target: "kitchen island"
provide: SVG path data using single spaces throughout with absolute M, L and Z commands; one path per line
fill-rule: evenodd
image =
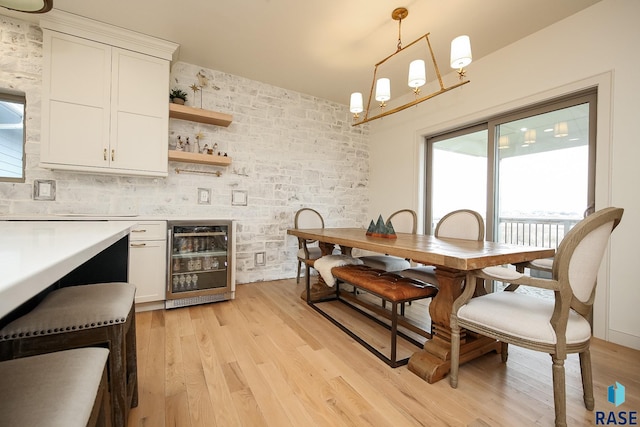
M 131 229 L 136 223 L 135 221 L 0 221 L 0 315 L 1 319 L 62 279 L 69 276 L 121 242 L 128 246 L 128 236 Z M 110 270 L 124 270 L 126 281 L 127 257 L 118 256 L 115 262 L 125 265 L 111 265 L 112 257 L 89 266 L 85 270 L 96 277 L 107 277 Z M 83 273 L 71 280 L 78 280 Z

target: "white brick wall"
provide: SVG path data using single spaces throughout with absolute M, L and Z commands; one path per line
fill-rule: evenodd
M 297 242 L 285 233 L 292 225 L 295 211 L 304 206 L 313 207 L 322 213 L 328 226 L 359 226 L 367 224 L 366 209 L 368 202 L 369 154 L 367 126 L 352 128 L 347 106 L 179 61 L 172 68 L 170 88 L 180 87 L 190 95 L 187 105 L 200 107 L 200 92 L 194 97 L 189 86 L 198 82 L 196 75 L 202 72 L 211 82 L 202 92 L 202 108 L 233 114 L 234 122 L 227 128 L 170 119 L 169 144 L 179 135 L 194 140 L 196 132 L 204 133 L 203 145 L 217 143 L 221 152 L 226 152 L 234 159 L 229 167 L 220 167 L 170 162 L 168 179 L 160 179 L 86 174 L 46 170 L 38 167 L 40 144 L 40 104 L 42 57 L 42 34 L 38 26 L 0 15 L 0 89 L 25 93 L 27 100 L 26 183 L 0 183 L 0 215 L 40 215 L 65 213 L 107 215 L 139 215 L 147 217 L 201 219 L 230 218 L 237 220 L 237 282 L 241 283 L 295 277 Z M 34 179 L 55 179 L 57 201 L 32 201 L 32 186 Z M 249 206 L 231 206 L 232 190 L 247 191 Z M 197 205 L 197 188 L 211 188 L 211 205 Z M 222 171 L 222 176 L 182 173 L 175 173 L 175 167 L 204 171 Z M 254 267 L 254 253 L 266 251 L 266 266 Z

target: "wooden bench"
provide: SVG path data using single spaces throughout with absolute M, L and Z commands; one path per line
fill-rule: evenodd
M 332 268 L 332 273 L 338 280 L 336 287 L 336 298 L 356 309 L 370 318 L 390 329 L 391 333 L 391 346 L 390 357 L 386 356 L 355 334 L 348 328 L 325 313 L 319 310 L 326 317 L 366 348 L 393 368 L 408 363 L 408 358 L 397 360 L 397 336 L 399 335 L 420 347 L 421 343 L 398 330 L 399 325 L 428 338 L 432 337 L 430 332 L 417 327 L 398 313 L 398 306 L 416 300 L 434 297 L 438 291 L 436 287 L 425 282 L 361 265 L 348 265 Z M 376 308 L 355 299 L 352 293 L 341 293 L 340 282 L 346 283 L 391 303 L 391 310 Z M 363 305 L 371 311 L 389 320 L 392 324 L 388 325 L 377 318 L 355 306 L 354 304 Z

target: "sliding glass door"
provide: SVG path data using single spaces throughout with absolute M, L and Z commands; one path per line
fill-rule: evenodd
M 485 215 L 487 199 L 487 146 L 488 133 L 486 125 L 482 125 L 447 134 L 440 138 L 431 139 L 427 147 L 427 161 L 430 166 L 427 170 L 427 192 L 430 196 L 430 204 L 433 209 L 428 210 L 425 230 L 427 234 L 433 234 L 436 225 L 442 216 L 454 210 L 461 209 L 471 209 Z
M 491 119 L 475 127 L 448 133 L 427 139 L 426 224 L 432 224 L 431 232 L 441 216 L 454 209 L 467 208 L 480 212 L 485 218 L 488 240 L 536 246 L 557 247 L 567 231 L 585 215 L 586 211 L 594 206 L 595 128 L 596 95 L 595 91 L 570 97 Z

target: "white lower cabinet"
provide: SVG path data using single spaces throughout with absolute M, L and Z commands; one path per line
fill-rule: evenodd
M 130 233 L 129 254 L 129 282 L 137 286 L 135 303 L 139 304 L 165 301 L 165 294 L 167 251 L 166 247 L 167 235 L 167 221 L 142 221 Z

